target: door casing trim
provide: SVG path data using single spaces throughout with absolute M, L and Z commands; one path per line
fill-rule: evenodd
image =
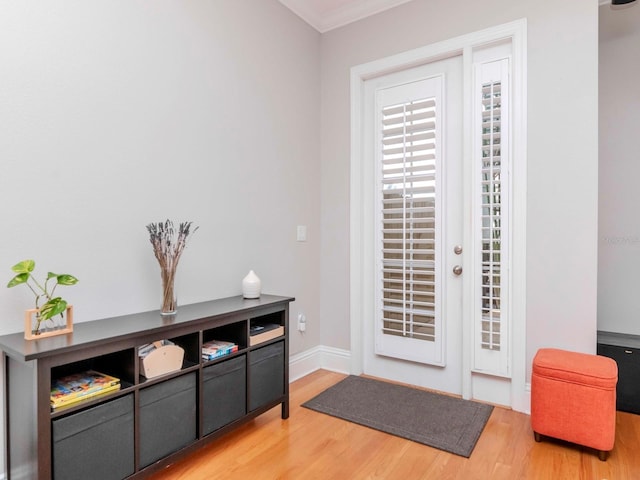
M 513 128 L 512 229 L 511 316 L 511 409 L 528 413 L 530 397 L 526 390 L 526 232 L 527 166 L 526 81 L 527 23 L 525 18 L 514 21 L 352 67 L 350 75 L 351 105 L 350 200 L 350 311 L 351 373 L 357 375 L 363 372 L 363 347 L 362 342 L 365 319 L 373 318 L 375 279 L 371 243 L 364 241 L 367 232 L 371 232 L 371 221 L 364 213 L 364 200 L 367 196 L 365 187 L 363 154 L 364 150 L 364 83 L 368 79 L 456 55 L 463 54 L 463 162 L 467 162 L 473 147 L 471 123 L 471 88 L 472 76 L 471 61 L 473 49 L 496 41 L 511 40 L 513 56 Z M 463 284 L 462 398 L 473 398 L 471 362 L 473 335 L 472 320 L 473 302 L 469 301 L 473 280 L 468 275 Z M 463 175 L 464 195 L 468 195 L 471 179 L 465 167 Z M 464 233 L 463 250 L 470 251 L 472 233 Z M 470 212 L 465 212 L 464 225 L 470 225 Z M 471 266 L 463 263 L 463 270 L 470 271 Z M 466 205 L 470 198 L 462 198 Z

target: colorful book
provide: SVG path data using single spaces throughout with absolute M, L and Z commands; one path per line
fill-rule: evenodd
M 66 399 L 67 398 L 61 398 L 57 400 L 55 404 L 52 402 L 51 406 L 53 410 L 64 407 L 68 407 L 87 400 L 96 398 L 100 396 L 105 395 L 112 392 L 120 390 L 120 383 L 103 389 L 94 391 L 85 395 L 79 397 Z
M 210 360 L 233 353 L 238 351 L 238 345 L 232 342 L 226 341 L 217 340 L 213 340 L 203 344 L 202 351 L 202 358 L 206 360 Z
M 97 392 L 99 393 L 105 391 L 105 389 L 115 387 L 120 388 L 120 379 L 92 370 L 70 375 L 54 380 L 51 387 L 51 393 L 50 398 L 51 404 L 54 408 L 62 403 L 68 403 L 73 399 L 81 399 Z

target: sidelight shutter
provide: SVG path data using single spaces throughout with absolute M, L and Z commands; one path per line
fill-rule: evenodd
M 508 356 L 509 340 L 508 290 L 509 280 L 509 201 L 510 197 L 509 100 L 509 57 L 476 64 L 475 100 L 477 111 L 475 169 L 475 230 L 474 235 L 476 246 L 475 294 L 476 302 L 474 326 L 475 330 L 474 369 L 489 374 L 507 376 L 509 372 Z

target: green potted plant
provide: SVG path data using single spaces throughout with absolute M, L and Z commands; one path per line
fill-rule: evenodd
M 25 260 L 18 263 L 11 268 L 16 274 L 7 285 L 8 289 L 24 283 L 30 289 L 35 296 L 35 309 L 31 309 L 26 311 L 25 332 L 25 338 L 31 338 L 31 334 L 38 336 L 41 335 L 40 328 L 43 321 L 51 320 L 55 316 L 60 315 L 64 320 L 64 314 L 67 310 L 67 329 L 71 328 L 71 307 L 64 299 L 59 296 L 53 296 L 58 285 L 67 286 L 75 285 L 78 281 L 77 277 L 67 274 L 57 274 L 49 271 L 43 284 L 38 282 L 32 273 L 35 268 L 35 260 Z M 35 325 L 31 326 L 31 313 L 35 313 L 36 318 Z M 69 331 L 64 329 L 54 334 L 63 333 Z M 41 302 L 44 300 L 45 301 L 41 306 Z

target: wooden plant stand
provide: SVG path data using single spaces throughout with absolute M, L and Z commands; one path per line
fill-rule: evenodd
M 71 333 L 73 332 L 73 305 L 68 305 L 66 309 L 66 324 L 64 328 L 61 328 L 36 334 L 34 331 L 35 326 L 34 316 L 38 311 L 38 309 L 27 309 L 25 312 L 25 321 L 24 338 L 27 340 L 34 340 L 59 335 Z

